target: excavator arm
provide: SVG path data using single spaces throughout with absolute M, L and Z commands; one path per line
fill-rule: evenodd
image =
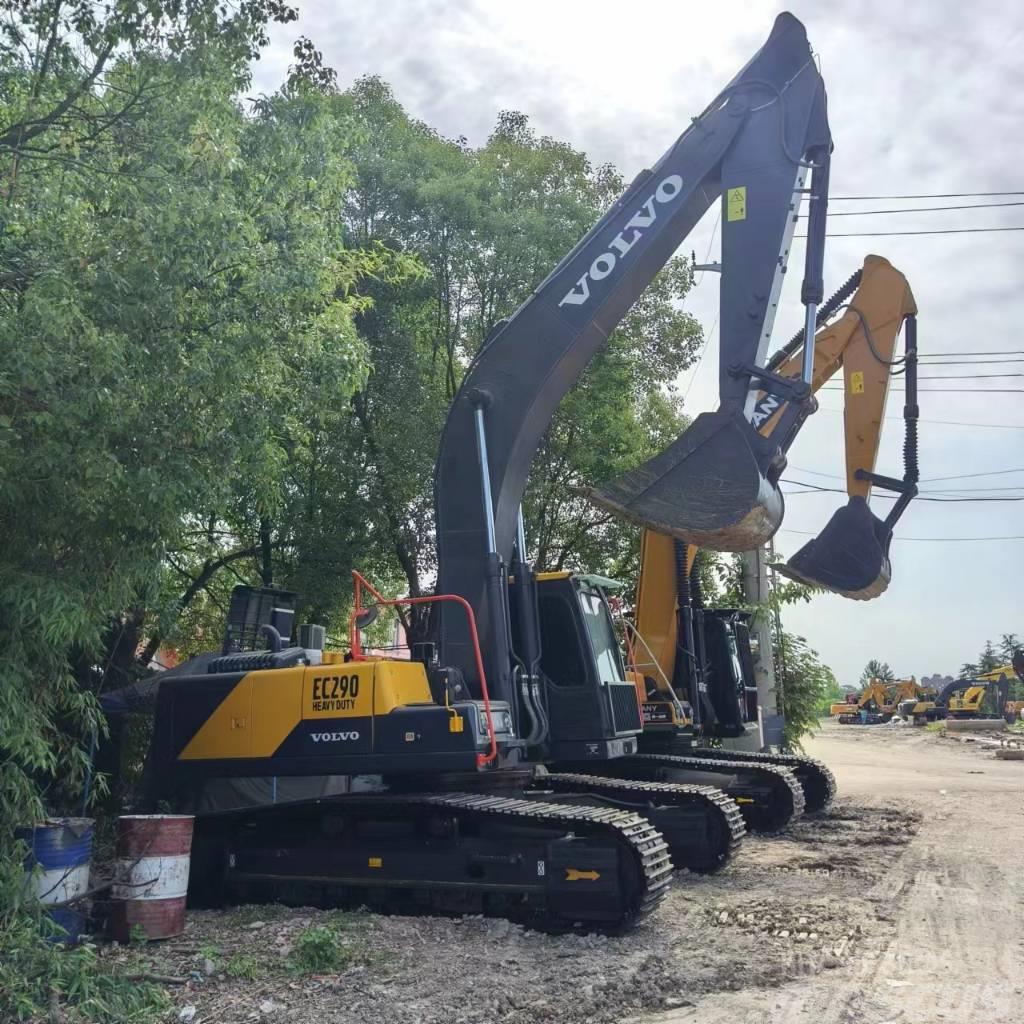
M 820 537 L 804 548 L 780 571 L 860 600 L 883 593 L 891 576 L 888 551 L 892 525 L 916 491 L 916 342 L 908 335 L 905 361 L 896 360 L 896 343 L 902 325 L 913 323 L 917 310 L 909 284 L 903 274 L 882 257 L 869 254 L 862 267 L 822 309 L 818 318 L 823 324 L 814 337 L 812 391 L 816 392 L 842 369 L 844 385 L 844 420 L 848 505 L 834 516 Z M 685 690 L 696 704 L 702 702 L 701 640 L 694 625 L 691 577 L 697 546 L 648 528 L 643 534 L 634 626 L 645 642 L 640 648 L 657 667 L 639 665 L 668 700 L 670 689 Z M 874 475 L 889 385 L 898 363 L 906 368 L 907 467 L 903 482 Z M 751 419 L 762 433 L 771 433 L 787 415 L 788 407 L 768 391 L 759 391 L 754 400 Z M 773 372 L 786 379 L 797 379 L 802 369 L 805 348 L 801 334 L 768 360 Z M 866 505 L 872 486 L 880 480 L 898 490 L 901 498 L 884 522 L 875 518 Z M 844 315 L 828 323 L 845 306 Z
M 917 492 L 917 366 L 916 303 L 906 278 L 883 257 L 868 255 L 861 270 L 822 309 L 825 317 L 846 306 L 842 317 L 819 331 L 814 342 L 812 389 L 815 393 L 842 368 L 843 373 L 844 423 L 848 504 L 834 515 L 820 535 L 801 548 L 787 563 L 775 566 L 784 575 L 861 601 L 877 597 L 886 590 L 891 579 L 889 552 L 893 527 Z M 902 373 L 905 381 L 905 415 L 904 474 L 901 480 L 875 473 L 887 398 L 894 373 Z M 787 378 L 796 378 L 804 357 L 803 337 L 797 336 L 768 362 L 773 371 Z M 770 394 L 761 392 L 754 403 L 753 422 L 769 429 L 787 411 L 776 407 Z M 875 485 L 899 495 L 884 520 L 874 515 L 867 504 Z M 897 338 L 905 324 L 905 356 L 896 358 Z
M 648 172 L 643 173 L 507 321 L 499 322 L 470 366 L 448 414 L 434 474 L 439 593 L 463 596 L 475 611 L 489 679 L 499 699 L 511 699 L 511 659 L 530 676 L 536 672 L 540 652 L 530 629 L 514 653 L 509 638 L 507 570 L 514 552 L 526 557 L 518 540 L 521 501 L 536 449 L 558 405 L 623 316 L 712 204 L 721 199 L 723 244 L 721 290 L 721 394 L 730 421 L 722 435 L 737 453 L 717 503 L 720 518 L 753 523 L 756 537 L 774 531 L 781 516 L 781 498 L 763 474 L 779 441 L 760 438 L 742 414 L 753 381 L 766 373 L 762 366 L 797 213 L 809 168 L 812 188 L 804 289 L 810 327 L 822 295 L 822 268 L 831 144 L 824 86 L 800 21 L 782 13 L 763 47 Z M 441 663 L 460 669 L 472 686 L 478 677 L 467 625 L 450 606 L 443 606 L 436 632 Z M 669 476 L 663 496 L 681 512 L 688 499 Z M 647 522 L 677 526 L 671 510 L 654 512 Z M 531 586 L 525 566 L 512 565 L 518 588 Z M 522 600 L 527 626 L 532 599 L 524 592 Z

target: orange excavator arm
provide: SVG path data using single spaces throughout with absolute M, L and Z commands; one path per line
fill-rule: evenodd
M 903 274 L 882 257 L 869 254 L 860 273 L 860 283 L 843 316 L 820 330 L 815 336 L 812 393 L 816 392 L 842 368 L 844 387 L 844 421 L 847 491 L 850 496 L 870 497 L 872 481 L 857 471 L 874 472 L 893 367 L 898 363 L 895 352 L 898 334 L 907 318 L 916 315 L 917 307 L 910 287 Z M 803 358 L 802 345 L 790 351 L 785 360 L 772 369 L 784 377 L 796 377 Z M 754 423 L 759 423 L 766 395 L 761 391 L 755 403 Z M 780 407 L 759 428 L 768 432 L 782 412 Z
M 881 256 L 868 255 L 861 270 L 838 294 L 843 299 L 852 293 L 841 317 L 821 327 L 815 335 L 812 392 L 816 392 L 843 369 L 844 423 L 848 505 L 836 514 L 822 533 L 779 570 L 788 575 L 856 599 L 868 599 L 884 592 L 892 575 L 888 551 L 892 525 L 916 491 L 916 343 L 908 327 L 906 360 L 896 360 L 897 337 L 903 324 L 913 324 L 917 309 L 910 286 L 902 273 Z M 677 613 L 681 587 L 691 572 L 698 547 L 662 533 L 643 531 L 635 626 L 661 670 L 650 677 L 672 679 L 679 645 Z M 907 369 L 908 466 L 903 482 L 875 475 L 875 470 L 888 392 L 894 369 L 903 364 Z M 787 408 L 764 390 L 754 398 L 751 420 L 761 433 L 769 434 Z M 786 379 L 799 377 L 804 345 L 798 337 L 781 349 L 768 364 L 773 373 Z M 900 492 L 900 498 L 885 521 L 875 518 L 866 506 L 873 486 L 880 482 Z M 834 315 L 843 305 L 833 299 L 823 307 L 823 317 Z

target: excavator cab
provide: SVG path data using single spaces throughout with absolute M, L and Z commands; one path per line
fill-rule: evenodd
M 520 686 L 520 705 L 530 726 L 526 746 L 543 748 L 552 760 L 576 761 L 635 751 L 641 720 L 635 685 L 627 676 L 605 591 L 615 582 L 592 576 L 575 576 L 568 572 L 543 572 L 536 574 L 536 603 L 540 642 L 539 687 Z M 522 645 L 523 626 L 516 602 L 510 602 L 513 645 Z

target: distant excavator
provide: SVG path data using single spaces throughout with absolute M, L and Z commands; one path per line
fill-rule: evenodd
M 920 685 L 913 676 L 908 679 L 889 682 L 873 679 L 866 683 L 856 701 L 832 704 L 830 712 L 843 725 L 878 724 L 888 722 L 905 707 L 909 707 L 912 714 L 924 714 L 934 703 L 936 695 L 934 690 Z

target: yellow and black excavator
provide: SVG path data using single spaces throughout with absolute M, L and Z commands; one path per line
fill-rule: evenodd
M 1014 664 L 1009 664 L 997 667 L 967 680 L 958 680 L 947 685 L 937 698 L 937 704 L 944 712 L 943 717 L 959 719 L 994 719 L 1007 717 L 1010 722 L 1014 721 L 1018 713 L 1017 702 L 1010 702 L 1010 682 L 1017 677 Z
M 757 696 L 747 622 L 749 615 L 739 609 L 704 609 L 694 568 L 697 548 L 669 535 L 649 529 L 643 532 L 634 624 L 626 623 L 628 646 L 644 714 L 640 752 L 703 759 L 703 778 L 720 786 L 742 803 L 748 828 L 769 832 L 784 826 L 784 795 L 768 798 L 778 781 L 755 773 L 787 768 L 800 783 L 804 808 L 812 812 L 823 808 L 834 794 L 834 779 L 822 763 L 800 755 L 744 752 L 696 746 L 700 738 L 738 737 L 757 716 Z M 842 368 L 844 373 L 846 459 L 849 502 L 818 538 L 782 570 L 852 598 L 866 599 L 883 593 L 891 576 L 888 549 L 892 526 L 917 490 L 916 305 L 906 277 L 884 258 L 869 254 L 862 267 L 822 308 L 813 345 L 812 394 Z M 874 474 L 887 394 L 895 369 L 904 368 L 907 382 L 904 480 L 891 482 L 901 496 L 894 511 L 873 535 L 879 560 L 869 564 L 861 555 L 872 546 L 862 545 L 851 559 L 842 544 L 856 529 L 841 520 L 864 524 L 871 482 L 881 479 Z M 888 688 L 874 679 L 859 698 L 870 722 L 888 720 L 900 699 L 920 692 L 912 678 Z M 804 362 L 803 336 L 796 337 L 768 363 L 786 379 L 794 379 Z M 767 435 L 787 410 L 765 392 L 759 392 L 752 407 L 752 422 Z M 838 706 L 841 722 L 864 720 L 846 704 Z M 904 326 L 906 354 L 900 361 L 895 356 L 897 337 Z M 842 317 L 830 324 L 829 319 L 845 308 Z
M 716 473 L 737 485 L 718 489 L 704 519 L 719 544 L 747 543 L 778 526 L 777 472 L 796 431 L 810 411 L 810 363 L 797 382 L 761 366 L 800 199 L 811 194 L 803 299 L 810 344 L 819 305 L 831 147 L 823 84 L 800 21 L 783 13 L 763 46 L 649 172 L 645 170 L 513 315 L 496 326 L 469 368 L 449 411 L 434 471 L 438 569 L 434 596 L 388 600 L 356 573 L 350 652 L 324 650 L 322 625 L 293 626 L 287 593 L 243 589 L 236 596 L 223 649 L 186 663 L 160 677 L 149 766 L 150 800 L 197 812 L 192 893 L 208 899 L 269 898 L 503 915 L 545 929 L 628 927 L 659 903 L 674 865 L 709 871 L 729 860 L 744 832 L 739 806 L 716 786 L 674 781 L 671 755 L 641 755 L 642 718 L 634 684 L 626 675 L 601 579 L 534 572 L 527 559 L 520 503 L 538 444 L 559 403 L 624 314 L 714 201 L 722 203 L 721 353 L 723 406 L 713 447 L 728 458 Z M 405 660 L 368 655 L 360 638 L 378 613 L 395 605 L 430 604 L 432 635 Z M 331 797 L 274 803 L 243 798 L 246 784 L 302 778 L 333 779 Z M 741 413 L 753 388 L 786 407 L 776 428 L 764 436 Z M 682 495 L 678 510 L 650 520 L 684 529 L 694 496 Z M 661 494 L 678 493 L 678 476 L 669 465 Z M 765 765 L 767 774 L 785 779 L 789 769 Z M 231 800 L 216 800 L 225 785 L 235 790 Z M 701 442 L 694 469 L 711 449 Z

